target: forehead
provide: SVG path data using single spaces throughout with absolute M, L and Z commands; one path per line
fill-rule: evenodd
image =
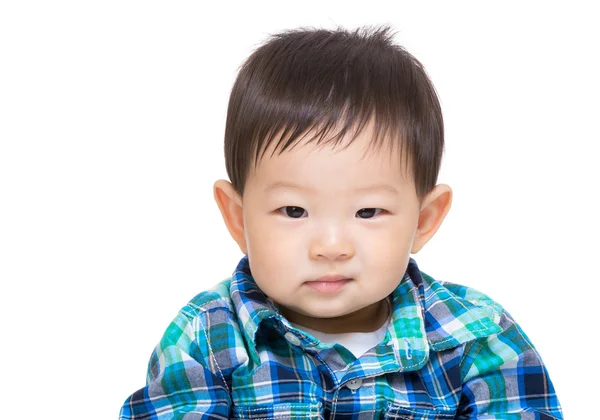
M 412 182 L 409 169 L 401 158 L 399 148 L 391 142 L 378 146 L 373 145 L 373 131 L 371 126 L 367 126 L 351 143 L 349 132 L 337 145 L 329 144 L 317 144 L 308 134 L 282 152 L 275 151 L 276 141 L 270 144 L 256 168 L 252 168 L 248 181 L 264 185 L 276 182 L 300 184 L 316 189 L 345 190 L 350 185 L 356 188 L 377 183 L 385 183 L 397 189 L 404 188 Z

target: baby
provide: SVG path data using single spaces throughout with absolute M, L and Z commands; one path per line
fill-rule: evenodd
M 448 185 L 436 184 L 444 146 L 444 128 L 440 105 L 434 88 L 420 62 L 393 41 L 389 27 L 353 31 L 300 28 L 276 34 L 253 52 L 240 69 L 229 100 L 225 134 L 225 162 L 230 181 L 217 180 L 213 194 L 229 232 L 244 255 L 230 277 L 192 299 L 176 316 L 150 358 L 146 386 L 131 395 L 121 408 L 120 419 L 295 419 L 436 419 L 499 418 L 562 419 L 562 412 L 546 368 L 530 340 L 502 306 L 472 288 L 437 280 L 421 271 L 413 258 L 435 234 L 451 207 L 452 191 Z

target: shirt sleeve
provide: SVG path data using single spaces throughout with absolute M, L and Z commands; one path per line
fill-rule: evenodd
M 210 348 L 205 338 L 200 316 L 192 317 L 182 311 L 168 327 L 160 342 L 153 351 L 149 362 L 146 386 L 140 389 L 127 398 L 121 409 L 119 419 L 124 420 L 158 419 L 162 420 L 183 418 L 185 414 L 190 414 L 189 418 L 200 419 L 228 419 L 230 414 L 231 400 L 228 385 L 217 364 L 215 369 L 209 368 L 212 355 L 201 349 Z
M 503 310 L 499 324 L 502 328 L 502 332 L 470 342 L 466 347 L 461 367 L 461 374 L 463 378 L 463 390 L 456 419 L 563 419 L 562 411 L 551 380 L 539 354 L 523 331 L 507 312 Z

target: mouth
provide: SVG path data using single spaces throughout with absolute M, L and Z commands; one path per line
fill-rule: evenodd
M 304 283 L 309 287 L 318 292 L 323 293 L 332 293 L 336 292 L 340 290 L 348 283 L 353 279 L 347 278 L 341 278 L 343 279 L 335 280 L 331 281 L 331 280 L 326 281 L 320 280 L 311 281 Z

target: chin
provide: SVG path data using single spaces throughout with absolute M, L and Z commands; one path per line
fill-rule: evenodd
M 309 312 L 302 312 L 304 315 L 309 316 L 315 318 L 336 318 L 347 314 L 345 311 L 341 310 L 333 310 L 330 308 L 325 308 L 322 310 L 317 310 Z

